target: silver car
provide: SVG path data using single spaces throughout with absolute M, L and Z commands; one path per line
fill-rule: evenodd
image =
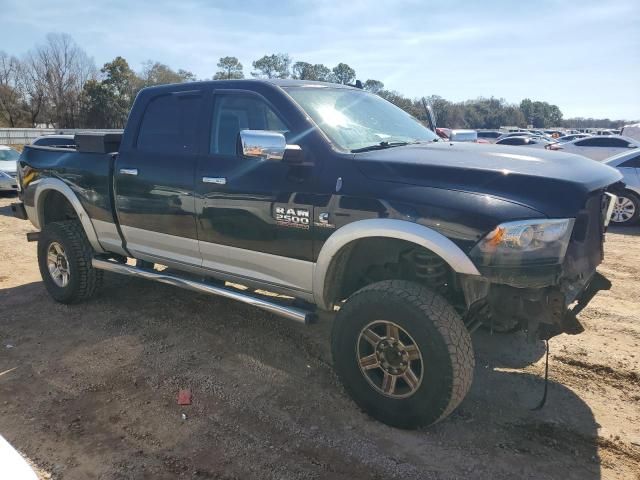
M 617 194 L 618 199 L 613 211 L 611 221 L 620 224 L 632 224 L 638 221 L 640 214 L 640 151 L 636 149 L 615 155 L 606 159 L 603 163 L 615 168 L 624 176 L 623 181 L 626 185 L 625 191 Z
M 13 176 L 0 170 L 0 193 L 9 191 L 12 192 L 16 192 L 19 190 L 17 182 L 17 179 Z
M 0 145 L 0 192 L 13 191 L 18 191 L 18 187 L 16 178 L 17 160 L 20 154 L 15 150 L 7 146 Z

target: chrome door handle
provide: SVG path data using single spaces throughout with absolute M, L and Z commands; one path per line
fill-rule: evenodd
M 202 177 L 202 182 L 205 183 L 209 183 L 221 185 L 226 185 L 227 179 L 224 177 Z
M 120 174 L 128 175 L 132 175 L 134 176 L 138 175 L 138 169 L 134 168 L 121 168 L 120 170 Z

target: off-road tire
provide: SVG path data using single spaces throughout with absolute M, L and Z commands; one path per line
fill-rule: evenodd
M 475 361 L 470 336 L 461 319 L 453 308 L 444 298 L 423 286 L 412 282 L 396 280 L 391 280 L 372 284 L 354 293 L 341 308 L 335 319 L 331 338 L 334 367 L 346 390 L 361 409 L 372 417 L 391 426 L 410 429 L 431 425 L 445 418 L 461 403 L 471 386 Z M 358 362 L 357 345 L 363 328 L 375 320 L 392 321 L 411 335 L 422 354 L 424 367 L 422 381 L 413 394 L 405 398 L 390 398 L 374 388 L 361 370 Z
M 79 303 L 91 297 L 102 284 L 103 272 L 92 267 L 93 250 L 80 223 L 75 220 L 48 223 L 41 232 L 38 241 L 38 262 L 41 275 L 46 289 L 53 299 L 61 303 L 68 304 Z M 52 242 L 56 242 L 62 246 L 67 257 L 69 274 L 69 280 L 67 285 L 63 287 L 56 285 L 50 273 L 47 264 L 47 252 Z

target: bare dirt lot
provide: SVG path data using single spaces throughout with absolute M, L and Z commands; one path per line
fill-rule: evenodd
M 84 479 L 193 478 L 248 479 L 461 478 L 640 479 L 640 229 L 617 229 L 606 238 L 607 261 L 600 270 L 613 281 L 613 290 L 600 293 L 581 316 L 587 331 L 579 336 L 562 336 L 552 339 L 549 400 L 543 410 L 531 411 L 543 394 L 543 345 L 529 345 L 521 335 L 498 336 L 476 331 L 473 338 L 478 360 L 471 392 L 452 417 L 427 430 L 401 431 L 378 423 L 360 412 L 342 390 L 332 371 L 328 345 L 330 318 L 310 327 L 299 326 L 243 305 L 140 280 L 109 275 L 98 298 L 73 308 L 54 303 L 44 290 L 37 267 L 35 243 L 27 243 L 23 234 L 32 229 L 30 223 L 12 218 L 9 205 L 13 198 L 0 198 L 0 433 L 32 462 L 42 478 Z M 191 388 L 194 402 L 189 406 L 177 406 L 176 396 L 180 388 Z

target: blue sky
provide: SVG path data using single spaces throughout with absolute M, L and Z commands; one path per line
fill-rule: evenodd
M 120 54 L 138 71 L 143 61 L 151 59 L 194 72 L 200 78 L 209 78 L 214 74 L 219 56 L 238 56 L 249 76 L 251 61 L 265 54 L 287 52 L 295 59 L 332 66 L 344 61 L 354 67 L 359 79 L 378 78 L 388 87 L 409 96 L 437 94 L 452 101 L 494 95 L 516 103 L 525 97 L 557 103 L 566 117 L 583 116 L 640 119 L 640 0 L 442 1 L 432 2 L 413 0 L 382 1 L 340 0 L 319 2 L 303 1 L 253 1 L 157 0 L 152 2 L 115 0 L 108 2 L 80 0 L 0 0 L 0 49 L 19 56 L 43 40 L 47 32 L 69 32 L 99 66 Z

